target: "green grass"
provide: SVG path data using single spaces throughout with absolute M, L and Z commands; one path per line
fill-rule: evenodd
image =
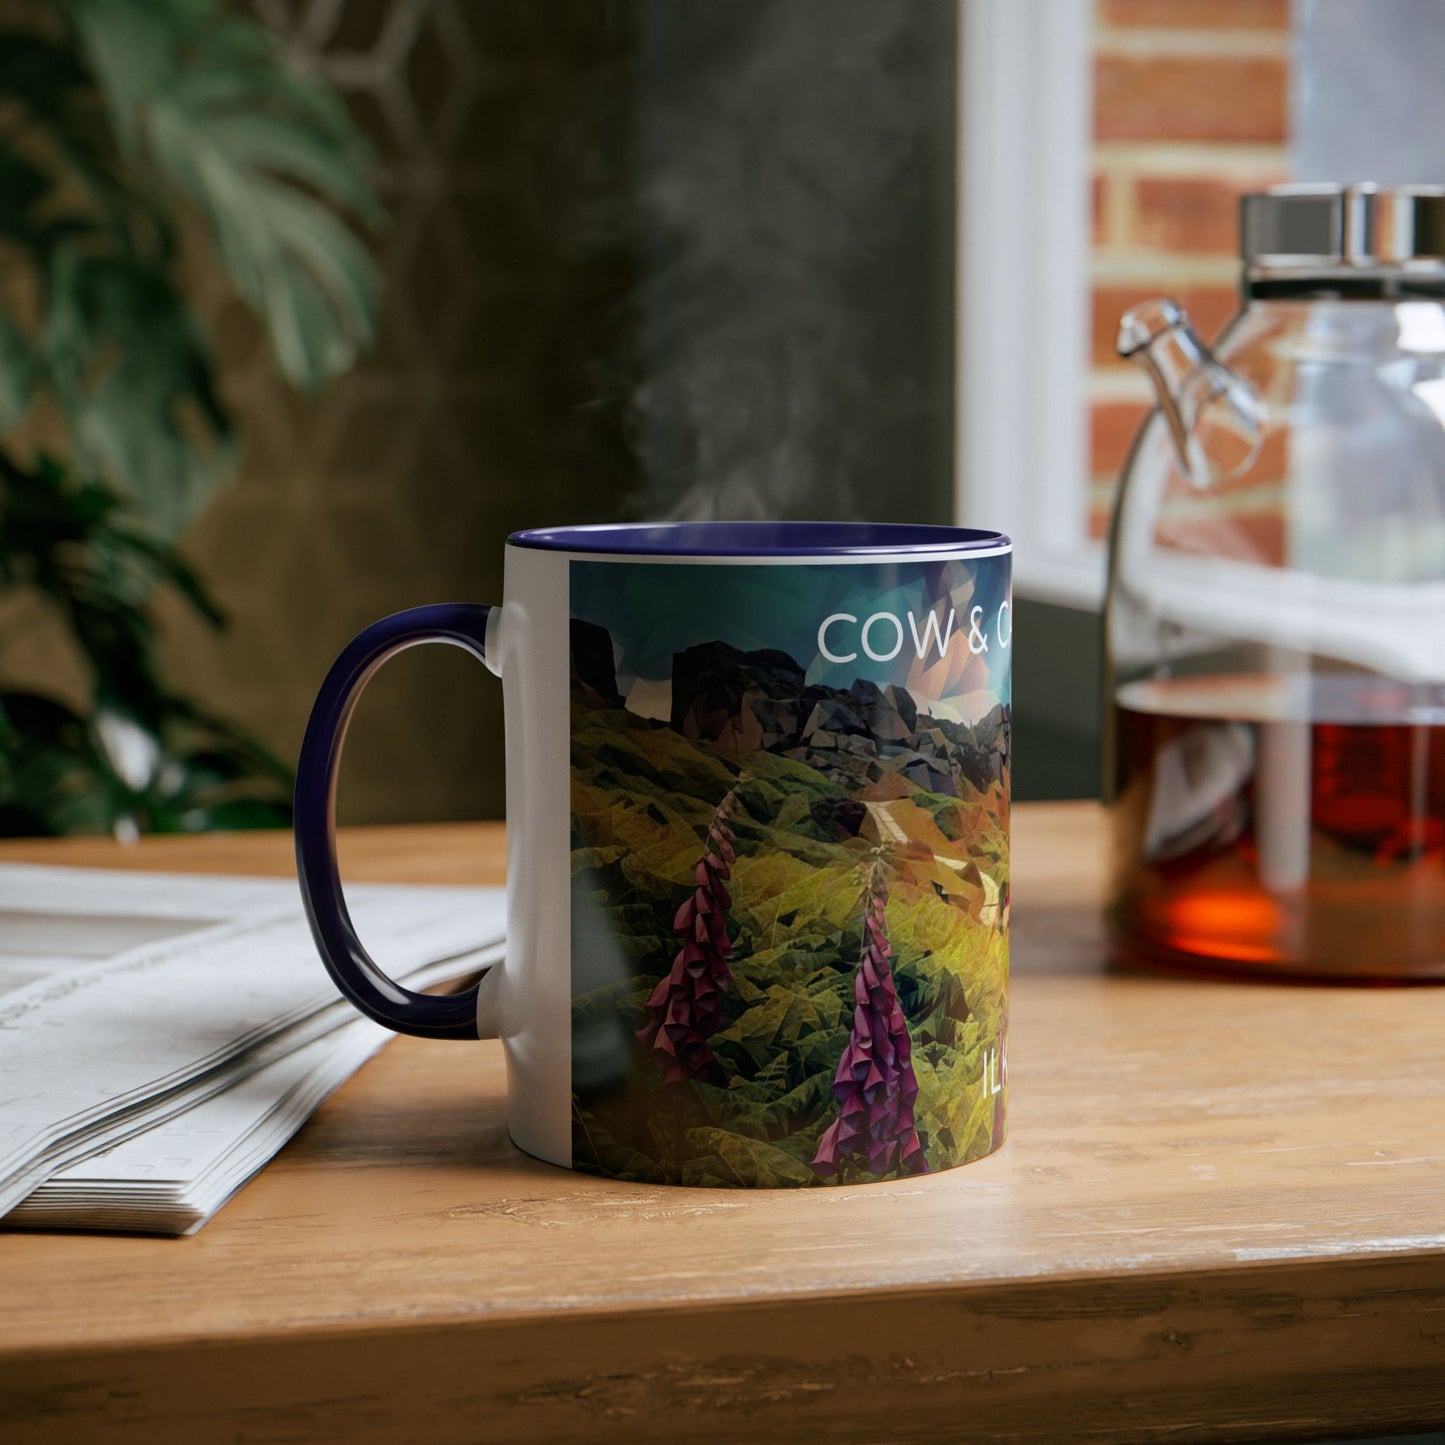
M 574 1099 L 574 1149 L 577 1166 L 642 1181 L 763 1185 L 816 1183 L 809 1164 L 835 1112 L 831 1081 L 851 1026 L 863 877 L 879 846 L 873 837 L 831 836 L 813 820 L 812 804 L 845 791 L 805 763 L 760 752 L 733 757 L 618 709 L 579 709 L 574 712 L 572 792 L 574 898 L 582 897 L 588 926 L 574 922 L 574 976 L 587 986 L 573 1000 L 574 1040 L 610 1039 L 614 1067 L 599 1084 L 594 1078 Z M 986 1153 L 993 1146 L 994 1102 L 984 1089 L 985 1053 L 999 1044 L 1007 987 L 1007 939 L 998 927 L 979 919 L 984 891 L 933 856 L 970 857 L 1000 885 L 1008 880 L 1007 801 L 1001 788 L 963 801 L 909 788 L 895 814 L 910 843 L 890 848 L 887 924 L 900 1000 L 908 1020 L 919 1090 L 915 1113 L 930 1169 L 943 1168 Z M 648 996 L 677 952 L 671 920 L 687 893 L 712 812 L 742 770 L 748 777 L 733 821 L 738 857 L 730 884 L 733 987 L 725 999 L 724 1024 L 711 1040 L 726 1082 L 664 1086 L 634 1038 Z

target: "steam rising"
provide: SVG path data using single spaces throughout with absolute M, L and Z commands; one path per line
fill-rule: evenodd
M 640 7 L 639 207 L 643 249 L 641 277 L 629 303 L 633 348 L 626 382 L 629 429 L 643 475 L 636 509 L 646 516 L 688 519 L 818 515 L 928 516 L 928 497 L 947 494 L 947 446 L 952 277 L 952 5 L 851 0 L 651 0 Z

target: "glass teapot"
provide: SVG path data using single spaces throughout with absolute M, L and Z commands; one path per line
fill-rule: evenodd
M 1176 304 L 1162 299 L 1134 307 L 1121 322 L 1118 349 L 1148 372 L 1158 397 L 1125 465 L 1112 531 L 1106 623 L 1106 790 L 1115 834 L 1112 919 L 1121 953 L 1149 964 L 1326 977 L 1445 978 L 1445 191 L 1365 187 L 1280 187 L 1242 200 L 1243 306 L 1211 350 Z

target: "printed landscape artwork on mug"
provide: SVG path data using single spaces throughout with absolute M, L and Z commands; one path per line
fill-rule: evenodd
M 700 1185 L 809 1185 L 903 1177 L 962 1164 L 1001 1144 L 1005 1118 L 1009 883 L 1010 617 L 1005 556 L 960 560 L 834 565 L 571 562 L 571 718 L 573 1141 L 575 1166 L 627 1179 Z

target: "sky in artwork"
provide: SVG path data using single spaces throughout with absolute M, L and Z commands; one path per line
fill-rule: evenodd
M 689 564 L 583 561 L 571 563 L 571 615 L 607 628 L 612 637 L 619 688 L 632 711 L 655 717 L 668 717 L 673 654 L 700 643 L 718 640 L 744 651 L 780 649 L 805 670 L 808 682 L 846 689 L 855 679 L 906 686 L 925 712 L 956 721 L 973 722 L 998 702 L 1011 703 L 1010 669 L 1012 622 L 1008 588 L 1008 556 L 965 560 L 807 565 Z

